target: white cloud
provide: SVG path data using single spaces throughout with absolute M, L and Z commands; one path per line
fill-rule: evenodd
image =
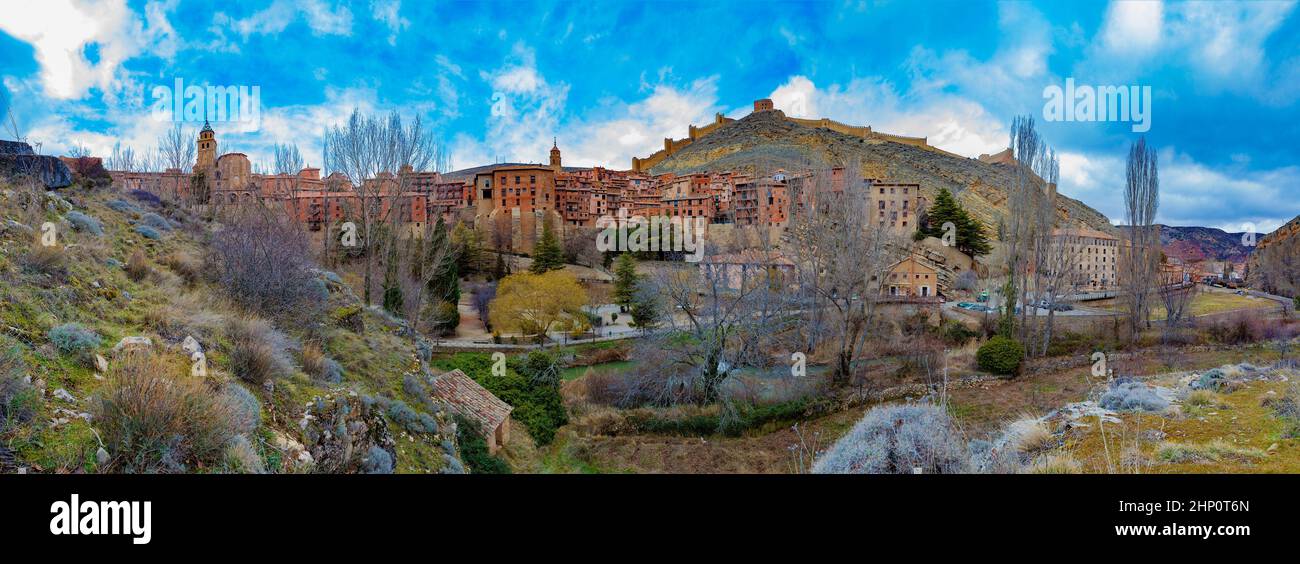
M 1112 2 L 1108 7 L 1100 36 L 1102 45 L 1111 53 L 1122 53 L 1128 56 L 1147 54 L 1159 44 L 1163 27 L 1164 7 L 1160 0 L 1133 0 Z
M 53 0 L 38 2 L 22 2 L 15 0 L 0 8 L 0 30 L 33 46 L 45 95 L 56 100 L 81 99 L 92 88 L 98 88 L 107 96 L 113 97 L 133 87 L 132 81 L 121 67 L 125 61 L 144 52 L 152 46 L 154 55 L 169 59 L 176 51 L 176 35 L 166 17 L 167 11 L 175 4 L 152 2 L 146 5 L 148 25 L 121 0 L 92 5 L 70 0 Z
M 1243 223 L 1250 221 L 1261 234 L 1271 231 L 1292 218 L 1288 210 L 1279 209 L 1279 202 L 1288 201 L 1287 195 L 1300 190 L 1300 182 L 1295 180 L 1300 167 L 1290 166 L 1270 170 L 1252 171 L 1238 164 L 1221 167 L 1209 166 L 1171 148 L 1165 148 L 1158 153 L 1160 194 L 1157 222 L 1170 225 L 1195 225 L 1220 228 L 1229 231 L 1243 231 Z M 1115 223 L 1124 222 L 1125 147 L 1117 147 L 1113 154 L 1088 154 L 1065 152 L 1060 153 L 1061 176 L 1060 189 L 1062 194 L 1081 200 L 1106 215 Z
M 245 37 L 256 34 L 278 34 L 301 17 L 315 35 L 351 35 L 352 13 L 345 4 L 334 5 L 323 0 L 276 0 L 268 6 L 244 18 L 236 18 L 219 11 L 213 15 L 213 22 L 215 27 L 228 27 Z
M 389 44 L 395 46 L 397 36 L 400 32 L 409 27 L 410 21 L 400 15 L 401 4 L 401 0 L 374 0 L 371 5 L 373 18 L 387 26 L 391 32 L 388 38 Z
M 718 111 L 716 77 L 698 79 L 684 86 L 676 86 L 661 79 L 657 84 L 642 83 L 642 90 L 649 93 L 644 99 L 629 101 L 611 98 L 602 100 L 597 107 L 583 109 L 581 118 L 565 119 L 569 84 L 549 82 L 537 69 L 533 51 L 522 44 L 517 44 L 505 64 L 493 71 L 482 71 L 479 76 L 492 87 L 491 110 L 484 139 L 459 134 L 452 143 L 456 166 L 460 167 L 498 161 L 541 162 L 545 160 L 553 138 L 557 137 L 566 166 L 608 166 L 625 169 L 633 156 L 644 156 L 661 148 L 663 137 L 685 137 L 690 124 L 703 125 L 712 121 L 714 113 Z
M 969 99 L 939 91 L 910 92 L 906 96 L 897 92 L 891 83 L 878 78 L 857 78 L 845 85 L 833 84 L 820 89 L 807 77 L 796 74 L 769 95 L 777 108 L 794 117 L 828 118 L 854 125 L 869 125 L 876 131 L 908 136 L 925 137 L 930 144 L 945 150 L 967 156 L 996 152 L 1006 147 L 1007 134 L 1002 120 L 991 114 L 981 105 Z

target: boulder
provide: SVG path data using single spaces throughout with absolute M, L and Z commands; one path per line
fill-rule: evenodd
M 47 188 L 61 188 L 71 185 L 73 180 L 71 171 L 62 160 L 52 156 L 34 154 L 30 145 L 24 142 L 8 141 L 0 141 L 0 177 L 15 179 L 26 177 L 35 178 Z
M 314 462 L 314 471 L 324 473 L 364 473 L 367 456 L 372 456 L 372 448 L 385 451 L 390 461 L 397 461 L 395 441 L 389 430 L 378 403 L 365 401 L 355 395 L 340 395 L 314 399 L 307 407 L 300 423 L 303 427 L 304 442 Z
M 119 354 L 125 350 L 131 348 L 152 348 L 152 342 L 150 338 L 142 336 L 128 336 L 121 339 L 113 348 L 113 355 Z
M 200 353 L 204 351 L 200 343 L 192 335 L 187 335 L 183 341 L 181 347 L 182 349 L 187 355 L 192 357 L 196 353 Z

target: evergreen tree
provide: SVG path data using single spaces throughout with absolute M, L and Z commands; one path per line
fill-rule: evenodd
M 614 283 L 614 302 L 625 310 L 633 306 L 638 288 L 639 277 L 636 271 L 636 261 L 630 253 L 621 253 L 615 262 L 614 269 L 615 278 Z
M 452 231 L 451 239 L 457 250 L 459 271 L 467 273 L 477 272 L 479 268 L 479 263 L 481 252 L 481 243 L 477 232 L 467 227 L 464 222 L 458 222 Z
M 399 278 L 398 252 L 396 243 L 392 242 L 389 246 L 389 250 L 383 284 L 382 304 L 385 310 L 396 315 L 402 315 L 404 300 Z
M 542 235 L 534 249 L 530 271 L 534 274 L 542 274 L 548 271 L 562 269 L 564 265 L 564 259 L 563 250 L 551 227 L 551 222 L 548 220 L 544 222 Z
M 944 236 L 943 224 L 950 222 L 955 226 L 955 245 L 960 251 L 973 257 L 990 253 L 991 247 L 979 221 L 971 217 L 967 211 L 960 206 L 947 187 L 941 188 L 934 202 L 926 212 L 926 223 L 920 231 L 926 235 L 940 238 Z
M 460 294 L 459 287 L 459 273 L 457 261 L 457 254 L 449 238 L 445 223 L 440 216 L 426 246 L 426 256 L 423 262 L 426 269 L 434 269 L 428 279 L 427 292 L 432 301 L 446 301 L 454 304 L 458 303 Z M 448 252 L 439 252 L 445 248 Z
M 509 274 L 504 257 L 504 253 L 497 251 L 495 264 L 493 272 L 493 278 L 496 280 L 500 280 Z
M 631 325 L 644 330 L 650 329 L 658 325 L 660 319 L 661 313 L 657 303 L 653 296 L 645 292 L 637 292 L 633 299 L 630 310 L 632 321 Z

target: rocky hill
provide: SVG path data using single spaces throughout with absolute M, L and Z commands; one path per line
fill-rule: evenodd
M 1226 261 L 1236 263 L 1244 262 L 1251 253 L 1252 247 L 1243 244 L 1243 232 L 1230 233 L 1216 228 L 1192 226 L 1170 226 L 1160 225 L 1161 242 L 1167 256 L 1178 258 L 1188 262 L 1209 261 Z
M 1300 296 L 1300 215 L 1276 230 L 1258 239 L 1247 263 L 1246 276 L 1248 286 L 1270 292 L 1290 296 Z
M 667 158 L 652 169 L 652 173 L 681 173 L 749 168 L 755 165 L 796 169 L 815 163 L 861 162 L 867 176 L 919 183 L 925 195 L 932 199 L 941 187 L 946 187 L 960 198 L 961 203 L 988 227 L 991 234 L 1006 212 L 1006 189 L 1013 181 L 1013 168 L 1009 165 L 961 157 L 935 150 L 879 139 L 867 139 L 843 134 L 827 129 L 804 126 L 784 119 L 778 111 L 755 112 L 744 118 L 724 125 Z M 1066 226 L 1084 226 L 1108 232 L 1114 231 L 1106 216 L 1077 200 L 1059 195 L 1057 204 L 1058 215 Z
M 81 180 L 55 194 L 32 181 L 0 181 L 0 473 L 71 473 L 94 472 L 165 473 L 423 473 L 464 471 L 454 419 L 431 393 L 430 343 L 400 320 L 359 302 L 346 276 L 304 266 L 300 289 L 312 297 L 312 314 L 299 321 L 247 308 L 204 260 L 214 238 L 230 224 L 164 202 L 146 192 L 122 193 Z

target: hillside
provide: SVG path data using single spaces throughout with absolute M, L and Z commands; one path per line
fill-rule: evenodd
M 1246 276 L 1248 285 L 1257 289 L 1289 296 L 1300 296 L 1300 235 L 1300 215 L 1271 233 L 1259 238 L 1247 264 Z
M 454 422 L 426 391 L 431 375 L 427 343 L 403 323 L 359 302 L 345 279 L 323 269 L 309 268 L 303 290 L 314 296 L 301 319 L 252 311 L 222 285 L 207 258 L 212 239 L 229 226 L 162 202 L 145 192 L 117 193 L 100 183 L 80 182 L 57 193 L 0 181 L 0 473 L 164 472 L 215 473 L 422 473 L 463 471 Z
M 868 140 L 821 128 L 809 127 L 783 119 L 779 111 L 755 112 L 742 119 L 728 123 L 670 156 L 652 169 L 653 173 L 681 173 L 746 168 L 758 163 L 768 167 L 801 168 L 817 162 L 841 163 L 855 161 L 863 163 L 864 174 L 875 177 L 919 183 L 925 195 L 931 199 L 945 186 L 960 198 L 962 204 L 993 231 L 1006 212 L 1006 187 L 1013 182 L 1013 169 L 1007 164 L 993 164 L 886 140 Z M 1066 225 L 1084 226 L 1108 232 L 1114 232 L 1106 216 L 1077 200 L 1061 196 L 1057 199 L 1058 215 Z
M 1252 247 L 1242 244 L 1243 232 L 1229 233 L 1217 228 L 1190 226 L 1170 226 L 1160 225 L 1161 242 L 1167 256 L 1181 259 L 1188 262 L 1207 261 L 1226 261 L 1236 263 L 1244 262 L 1250 254 Z

